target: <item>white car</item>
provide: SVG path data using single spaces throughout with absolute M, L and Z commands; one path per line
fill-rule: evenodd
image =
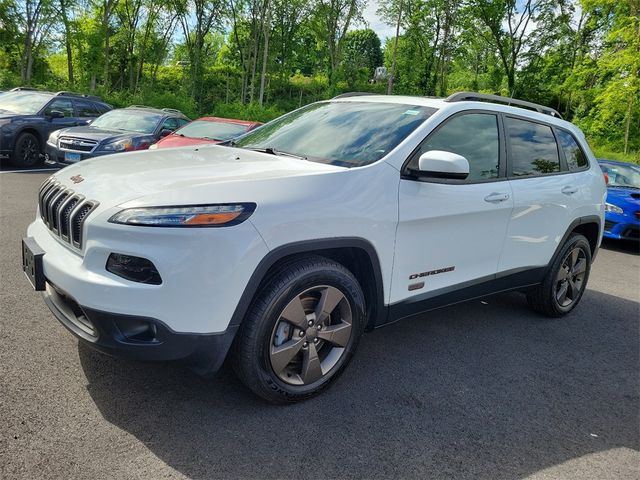
M 348 95 L 308 105 L 273 121 L 229 144 L 128 153 L 84 162 L 58 171 L 40 187 L 38 214 L 23 242 L 23 269 L 59 321 L 82 340 L 107 353 L 147 360 L 183 360 L 203 375 L 215 372 L 229 353 L 239 378 L 253 391 L 271 402 L 291 402 L 309 397 L 327 386 L 346 366 L 363 331 L 434 308 L 506 290 L 523 290 L 531 307 L 548 316 L 563 316 L 578 305 L 587 283 L 591 264 L 601 241 L 606 190 L 603 175 L 580 130 L 546 107 L 501 97 L 462 93 L 443 99 L 398 96 Z

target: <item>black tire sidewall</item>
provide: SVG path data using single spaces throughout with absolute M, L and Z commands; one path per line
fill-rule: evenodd
M 26 132 L 19 135 L 16 141 L 14 149 L 13 156 L 11 160 L 14 165 L 20 167 L 31 167 L 37 165 L 39 162 L 39 155 L 41 152 L 41 145 L 40 141 L 36 136 L 28 132 Z M 34 161 L 29 163 L 25 162 L 20 153 L 23 143 L 29 139 L 32 139 L 35 143 L 37 147 L 38 156 Z
M 587 283 L 589 278 L 591 266 L 591 248 L 586 238 L 581 235 L 574 235 L 565 245 L 558 256 L 553 268 L 550 272 L 550 298 L 553 303 L 554 310 L 563 315 L 568 313 L 574 309 L 580 302 L 583 295 L 586 290 Z M 556 297 L 556 277 L 565 257 L 576 247 L 580 248 L 585 255 L 587 263 L 585 274 L 582 284 L 582 287 L 577 298 L 569 305 L 565 307 L 560 305 Z
M 254 340 L 254 350 L 257 354 L 257 372 L 260 382 L 276 396 L 281 398 L 285 401 L 296 401 L 313 395 L 327 387 L 342 371 L 348 363 L 354 352 L 364 328 L 366 319 L 364 295 L 357 281 L 348 271 L 337 268 L 332 263 L 328 263 L 321 268 L 317 268 L 301 275 L 292 282 L 283 284 L 271 293 L 266 310 L 262 312 L 255 312 L 261 315 L 257 322 L 257 330 Z M 338 362 L 329 373 L 313 384 L 300 386 L 287 384 L 280 379 L 271 368 L 269 354 L 269 346 L 273 329 L 281 313 L 291 299 L 308 289 L 319 285 L 325 285 L 337 288 L 344 294 L 350 306 L 352 314 L 352 334 L 344 353 Z

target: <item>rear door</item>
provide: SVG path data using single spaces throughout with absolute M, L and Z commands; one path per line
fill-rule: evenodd
M 509 161 L 509 179 L 513 193 L 514 210 L 509 223 L 505 247 L 497 271 L 507 273 L 531 267 L 545 266 L 551 259 L 561 239 L 571 223 L 576 202 L 580 199 L 580 186 L 576 183 L 573 175 L 569 173 L 564 157 L 560 152 L 553 128 L 546 124 L 515 116 L 505 115 L 504 121 Z
M 412 155 L 404 168 L 399 190 L 399 221 L 396 239 L 396 250 L 393 273 L 391 303 L 399 302 L 409 298 L 413 301 L 430 298 L 435 295 L 492 279 L 496 273 L 512 206 L 510 186 L 506 176 L 504 144 L 501 139 L 499 114 L 482 111 L 468 111 L 450 117 L 424 140 Z M 443 150 L 462 155 L 470 162 L 470 176 L 465 180 L 420 179 L 415 173 L 419 156 L 429 150 Z
M 85 125 L 99 116 L 101 115 L 97 107 L 93 102 L 85 100 L 79 99 L 74 100 L 76 110 L 77 120 L 78 125 Z

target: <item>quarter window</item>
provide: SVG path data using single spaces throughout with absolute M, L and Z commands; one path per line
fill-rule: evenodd
M 560 164 L 557 144 L 551 128 L 548 126 L 514 118 L 505 117 L 505 125 L 511 149 L 512 171 L 513 176 L 526 176 L 552 174 L 560 171 Z
M 579 170 L 587 166 L 588 164 L 587 158 L 575 139 L 571 133 L 561 130 L 556 130 L 557 137 L 560 145 L 564 153 L 568 166 L 571 171 Z
M 420 146 L 408 164 L 408 168 L 412 170 L 418 170 L 418 159 L 423 153 L 434 150 L 448 151 L 463 156 L 468 160 L 470 171 L 466 181 L 479 181 L 497 178 L 499 173 L 499 139 L 497 118 L 494 114 L 476 113 L 471 113 L 454 117 L 429 136 Z
M 177 129 L 179 125 L 178 123 L 178 119 L 174 117 L 166 119 L 162 127 L 163 131 L 164 129 L 173 131 Z

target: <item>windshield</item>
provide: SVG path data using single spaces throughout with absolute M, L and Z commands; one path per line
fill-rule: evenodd
M 52 97 L 52 95 L 35 92 L 24 92 L 7 92 L 1 95 L 0 96 L 0 111 L 6 111 L 26 115 L 32 115 L 38 113 Z
M 437 110 L 429 107 L 401 104 L 375 102 L 338 102 L 334 101 L 311 104 L 283 116 L 240 138 L 234 145 L 242 148 L 267 150 L 271 153 L 278 153 L 294 155 L 317 162 L 349 167 L 363 166 L 377 161 L 387 154 Z
M 238 124 L 213 121 L 196 120 L 175 131 L 175 133 L 186 137 L 224 141 L 229 140 L 240 135 L 246 131 L 249 126 Z
M 640 188 L 640 168 L 629 165 L 630 166 L 613 164 L 601 164 L 602 171 L 608 175 L 608 187 L 627 187 Z
M 154 132 L 160 120 L 164 117 L 160 114 L 138 110 L 119 109 L 121 110 L 113 110 L 104 114 L 96 119 L 91 125 L 91 127 L 105 129 L 126 131 L 146 134 L 150 134 Z

